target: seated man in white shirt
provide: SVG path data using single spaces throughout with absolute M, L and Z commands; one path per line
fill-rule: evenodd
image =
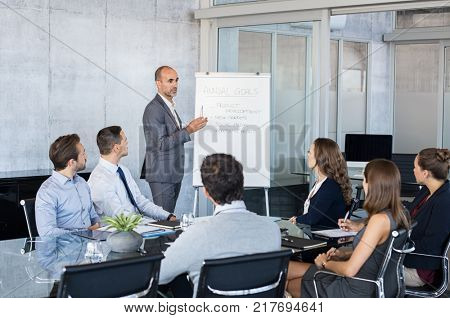
M 194 296 L 196 291 L 201 267 L 205 259 L 225 258 L 229 257 L 280 250 L 281 246 L 281 238 L 279 226 L 269 218 L 260 216 L 247 210 L 243 200 L 244 186 L 243 167 L 233 156 L 224 154 L 213 154 L 205 158 L 201 166 L 201 176 L 205 195 L 215 206 L 213 217 L 195 223 L 179 236 L 167 250 L 161 264 L 159 284 L 167 284 L 182 274 L 187 272 L 194 285 Z
M 171 214 L 155 204 L 142 195 L 128 168 L 119 163 L 122 157 L 128 156 L 128 142 L 125 134 L 121 127 L 117 126 L 105 127 L 97 133 L 97 144 L 99 148 L 101 156 L 97 165 L 92 172 L 88 181 L 91 191 L 93 203 L 96 210 L 99 215 L 114 216 L 122 213 L 126 214 L 135 213 L 139 213 L 156 220 L 176 220 L 175 215 Z

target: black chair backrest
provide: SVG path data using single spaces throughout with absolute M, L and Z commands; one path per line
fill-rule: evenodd
M 392 231 L 389 241 L 388 247 L 382 265 L 378 274 L 378 280 L 381 281 L 384 287 L 384 297 L 404 297 L 405 288 L 403 274 L 403 261 L 408 249 L 413 250 L 413 246 L 408 246 L 409 242 L 410 230 L 404 229 L 400 229 Z
M 197 297 L 207 298 L 214 297 L 247 297 L 270 298 L 278 298 L 283 297 L 289 260 L 292 253 L 290 249 L 273 252 L 256 254 L 212 260 L 205 260 L 202 268 L 200 274 L 197 292 Z
M 24 212 L 27 225 L 28 232 L 30 239 L 39 236 L 37 229 L 35 217 L 35 198 L 33 198 L 29 199 L 21 200 L 20 203 L 22 205 Z
M 61 298 L 73 297 L 74 298 L 101 298 L 122 297 L 142 292 L 146 293 L 142 297 L 156 297 L 159 278 L 160 265 L 163 254 L 153 255 L 123 259 L 99 263 L 70 266 L 66 266 L 62 274 L 57 296 Z

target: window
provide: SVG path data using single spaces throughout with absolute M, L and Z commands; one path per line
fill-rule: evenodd
M 368 48 L 368 44 L 363 42 L 341 41 L 342 44 L 332 39 L 330 46 L 331 50 L 330 55 L 331 61 L 330 106 L 328 131 L 328 136 L 339 143 L 340 147 L 344 149 L 345 134 L 350 133 L 366 133 L 367 86 Z M 342 58 L 339 54 L 339 45 L 343 45 L 342 46 Z M 339 65 L 341 65 L 341 73 L 339 74 Z
M 307 117 L 307 89 L 308 55 L 307 51 L 308 36 L 293 34 L 292 30 L 284 32 L 273 30 L 287 29 L 291 28 L 289 24 L 279 25 L 251 26 L 219 29 L 218 72 L 254 72 L 271 73 L 273 82 L 271 120 L 270 126 L 271 130 L 271 157 L 270 161 L 273 181 L 275 186 L 297 184 L 299 180 L 298 176 L 292 175 L 291 171 L 304 171 L 305 152 L 309 145 L 305 145 L 305 137 L 311 121 Z
M 425 9 L 415 10 L 397 11 L 396 22 L 396 28 L 405 29 L 411 28 L 430 27 L 435 27 L 450 26 L 450 8 L 438 8 L 434 9 Z
M 330 100 L 329 105 L 329 113 L 328 134 L 329 138 L 335 141 L 337 140 L 337 120 L 338 98 L 338 74 L 339 52 L 339 42 L 335 40 L 331 40 L 330 45 L 330 57 L 331 61 L 330 66 L 331 70 L 330 73 L 331 79 L 329 95 Z
M 437 134 L 438 88 L 439 56 L 440 44 L 397 44 L 395 50 L 395 82 L 394 127 L 394 140 L 393 151 L 396 153 L 416 153 L 424 148 L 437 146 Z

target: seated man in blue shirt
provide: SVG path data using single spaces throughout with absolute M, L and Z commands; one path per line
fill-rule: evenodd
M 205 158 L 201 166 L 201 176 L 205 195 L 215 206 L 213 217 L 197 222 L 187 228 L 167 250 L 161 265 L 159 284 L 167 284 L 180 275 L 187 272 L 194 285 L 194 292 L 196 292 L 200 271 L 204 260 L 229 257 L 280 250 L 281 242 L 280 230 L 277 224 L 268 218 L 260 216 L 247 210 L 243 200 L 244 186 L 243 167 L 233 156 L 224 154 L 213 154 Z
M 113 216 L 119 214 L 139 213 L 150 217 L 157 220 L 176 220 L 175 215 L 171 214 L 155 204 L 142 195 L 128 168 L 119 163 L 122 158 L 128 155 L 128 142 L 125 133 L 120 126 L 110 126 L 100 130 L 97 135 L 97 143 L 101 156 L 97 165 L 91 173 L 88 183 L 90 187 L 95 208 L 99 215 Z
M 49 156 L 54 166 L 54 170 L 51 175 L 41 186 L 37 193 L 35 207 L 35 213 L 37 229 L 40 236 L 59 235 L 76 230 L 85 229 L 93 230 L 99 227 L 99 218 L 93 206 L 88 184 L 83 178 L 77 175 L 77 172 L 85 169 L 87 159 L 84 147 L 80 142 L 79 136 L 75 134 L 58 137 L 50 147 Z

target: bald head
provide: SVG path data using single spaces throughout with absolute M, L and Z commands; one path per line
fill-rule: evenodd
M 156 70 L 155 75 L 155 80 L 159 95 L 160 94 L 170 101 L 176 96 L 177 92 L 178 80 L 179 80 L 177 72 L 172 68 L 168 66 L 161 66 Z
M 160 80 L 162 72 L 168 70 L 176 71 L 174 69 L 169 66 L 160 66 L 155 72 L 155 81 L 156 81 Z

